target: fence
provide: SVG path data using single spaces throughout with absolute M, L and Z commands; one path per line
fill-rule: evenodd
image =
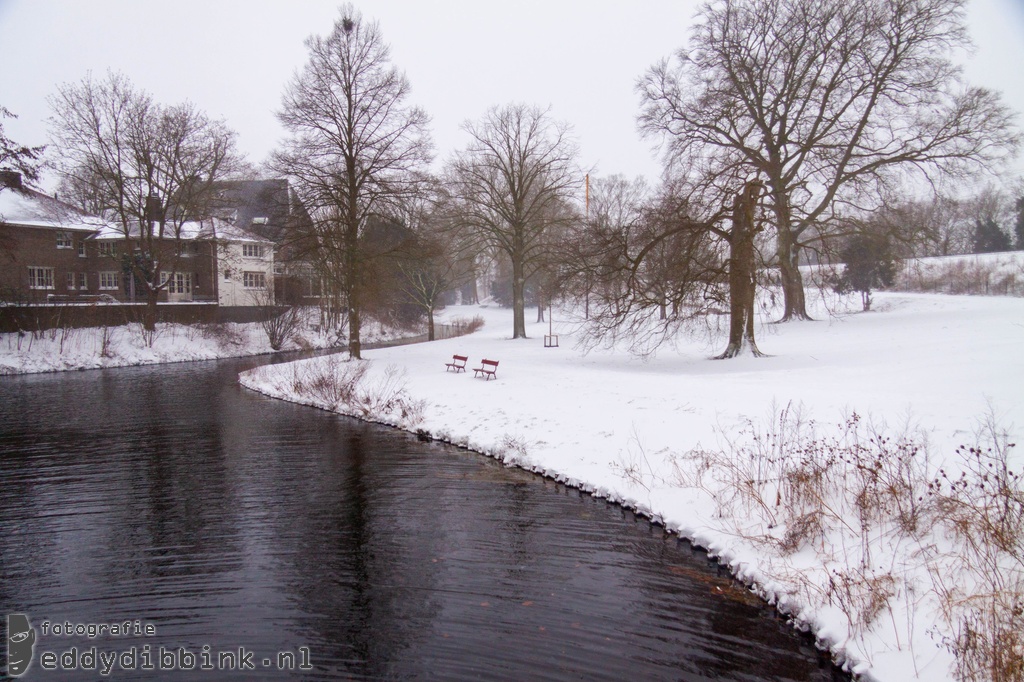
M 145 304 L 137 303 L 109 303 L 99 302 L 84 304 L 78 303 L 56 302 L 45 304 L 17 305 L 0 305 L 0 333 L 8 333 L 21 331 L 34 332 L 57 328 L 72 328 L 117 326 L 142 320 Z M 219 306 L 214 303 L 161 303 L 156 306 L 158 322 L 171 322 L 183 324 L 226 322 L 255 322 L 265 318 L 267 311 L 261 306 Z

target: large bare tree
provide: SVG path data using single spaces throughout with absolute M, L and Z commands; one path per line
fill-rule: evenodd
M 729 311 L 728 347 L 717 357 L 761 356 L 755 340 L 755 311 L 757 267 L 761 261 L 757 243 L 764 224 L 760 209 L 762 186 L 759 182 L 708 174 L 706 183 L 695 184 L 678 179 L 667 179 L 656 197 L 624 212 L 619 207 L 622 181 L 598 185 L 598 197 L 610 190 L 612 212 L 598 210 L 587 223 L 587 229 L 579 247 L 584 276 L 592 283 L 590 313 L 586 324 L 588 344 L 626 339 L 635 353 L 648 354 L 683 330 L 714 324 L 723 308 Z
M 157 103 L 149 94 L 134 87 L 126 77 L 111 72 L 105 80 L 95 81 L 90 74 L 79 83 L 62 85 L 50 99 L 52 135 L 60 154 L 59 169 L 65 180 L 91 199 L 92 207 L 101 210 L 107 219 L 113 221 L 126 244 L 122 265 L 130 278 L 126 285 L 140 284 L 147 305 L 143 323 L 149 331 L 155 328 L 158 296 L 175 278 L 185 223 L 209 217 L 215 195 L 214 183 L 228 175 L 241 160 L 235 150 L 235 135 L 223 122 L 211 119 L 189 103 L 168 106 Z
M 411 89 L 405 75 L 390 63 L 390 47 L 385 43 L 377 22 L 367 21 L 350 5 L 343 6 L 331 32 L 326 36 L 312 36 L 306 40 L 310 60 L 286 87 L 279 118 L 291 135 L 273 159 L 274 168 L 291 178 L 312 219 L 312 233 L 305 236 L 305 250 L 316 252 L 310 260 L 316 264 L 321 279 L 330 289 L 329 294 L 347 307 L 349 352 L 352 358 L 360 358 L 361 295 L 367 286 L 361 236 L 369 218 L 388 214 L 396 202 L 417 190 L 416 171 L 430 161 L 431 145 L 426 128 L 429 119 L 422 109 L 405 104 Z
M 522 104 L 491 108 L 479 122 L 467 122 L 462 127 L 472 138 L 467 148 L 455 156 L 448 173 L 448 185 L 458 204 L 459 220 L 471 237 L 508 256 L 512 269 L 513 338 L 525 338 L 525 281 L 543 265 L 551 246 L 546 238 L 554 227 L 571 223 L 576 217 L 569 202 L 582 183 L 583 175 L 577 167 L 578 150 L 567 125 L 553 120 L 546 110 Z
M 798 267 L 801 251 L 829 238 L 845 207 L 877 207 L 886 191 L 915 172 L 930 181 L 944 174 L 960 175 L 991 167 L 1020 144 L 1011 113 L 995 92 L 965 85 L 953 58 L 968 42 L 962 0 L 715 0 L 703 6 L 687 50 L 654 66 L 637 84 L 644 103 L 639 120 L 643 132 L 666 141 L 668 163 L 685 173 L 691 165 L 709 171 L 759 178 L 765 185 L 765 199 L 777 233 L 777 257 L 784 293 L 784 319 L 807 319 L 802 278 Z

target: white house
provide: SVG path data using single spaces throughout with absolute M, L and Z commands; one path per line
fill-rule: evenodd
M 217 221 L 216 227 L 218 296 L 219 306 L 230 306 L 274 305 L 274 243 L 251 232 L 226 222 Z

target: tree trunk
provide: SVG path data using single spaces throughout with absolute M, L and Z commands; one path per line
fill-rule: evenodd
M 537 323 L 541 323 L 545 321 L 544 314 L 544 306 L 542 302 L 538 302 L 537 309 L 538 309 L 537 318 Z
M 435 341 L 435 336 L 434 312 L 432 307 L 430 307 L 427 312 L 428 322 L 428 341 Z
M 779 232 L 777 252 L 784 303 L 783 317 L 779 321 L 804 320 L 811 320 L 806 310 L 806 304 L 803 280 L 798 266 L 799 258 L 799 248 L 795 243 L 787 224 L 785 228 L 780 227 Z
M 345 296 L 348 314 L 348 340 L 350 359 L 361 359 L 361 297 L 360 274 L 357 269 L 358 264 L 354 250 L 347 257 L 348 271 L 345 275 L 346 281 L 346 289 Z
M 146 305 L 143 314 L 143 323 L 144 329 L 151 332 L 155 330 L 156 324 L 158 317 L 157 305 L 159 296 L 158 290 L 147 288 Z
M 794 320 L 811 320 L 807 313 L 802 275 L 798 269 L 799 255 L 799 248 L 791 227 L 791 215 L 788 196 L 785 191 L 773 189 L 782 185 L 781 181 L 772 184 L 774 210 L 778 232 L 777 243 L 777 256 L 779 263 L 781 285 L 783 293 L 783 314 L 780 322 Z
M 754 212 L 761 187 L 759 182 L 748 182 L 734 201 L 733 227 L 729 242 L 730 246 L 729 272 L 730 324 L 729 342 L 725 351 L 717 357 L 721 359 L 737 357 L 748 353 L 756 357 L 764 356 L 756 346 L 754 326 L 755 278 L 754 238 L 756 233 L 754 222 Z
M 512 258 L 513 279 L 512 277 L 513 301 L 513 324 L 514 328 L 513 339 L 520 338 L 526 338 L 525 327 L 525 299 L 524 292 L 525 284 L 524 267 L 521 258 L 514 254 Z
M 361 359 L 360 324 L 360 313 L 358 307 L 354 305 L 349 305 L 349 348 L 350 358 L 355 359 Z

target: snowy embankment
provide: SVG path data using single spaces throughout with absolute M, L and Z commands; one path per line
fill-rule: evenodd
M 448 314 L 485 317 L 485 329 L 463 338 L 365 352 L 368 361 L 350 364 L 335 356 L 259 368 L 241 375 L 242 384 L 266 394 L 389 423 L 494 456 L 636 508 L 706 548 L 800 625 L 811 628 L 846 666 L 870 680 L 949 680 L 978 657 L 986 623 L 972 618 L 974 599 L 991 598 L 993 579 L 1015 595 L 1024 590 L 1017 531 L 1008 553 L 975 540 L 969 549 L 947 521 L 954 518 L 970 531 L 970 511 L 988 510 L 983 495 L 956 507 L 980 489 L 943 490 L 941 476 L 972 469 L 971 455 L 957 447 L 979 443 L 978 430 L 987 419 L 1011 434 L 1024 420 L 1024 300 L 879 293 L 873 311 L 761 328 L 759 346 L 771 357 L 712 360 L 714 349 L 694 341 L 643 361 L 620 351 L 578 352 L 569 325 L 554 325 L 562 345 L 546 349 L 541 342 L 548 324 L 530 325 L 527 340 L 511 340 L 511 311 L 490 307 L 455 307 Z M 494 381 L 444 371 L 453 354 L 468 355 L 470 369 L 486 357 L 501 362 Z M 963 639 L 967 626 L 977 637 Z
M 1024 296 L 1024 251 L 1007 252 L 912 259 L 904 260 L 898 268 L 893 288 L 902 291 L 980 295 L 1001 295 Z
M 57 328 L 35 333 L 0 333 L 0 375 L 60 371 L 203 360 L 275 353 L 261 324 L 216 323 L 187 325 L 172 323 L 158 323 L 154 333 L 147 333 L 139 323 L 118 326 L 86 328 Z M 334 336 L 319 333 L 307 324 L 282 345 L 281 351 L 326 348 L 340 344 Z M 395 339 L 409 333 L 372 323 L 365 325 L 363 344 Z

